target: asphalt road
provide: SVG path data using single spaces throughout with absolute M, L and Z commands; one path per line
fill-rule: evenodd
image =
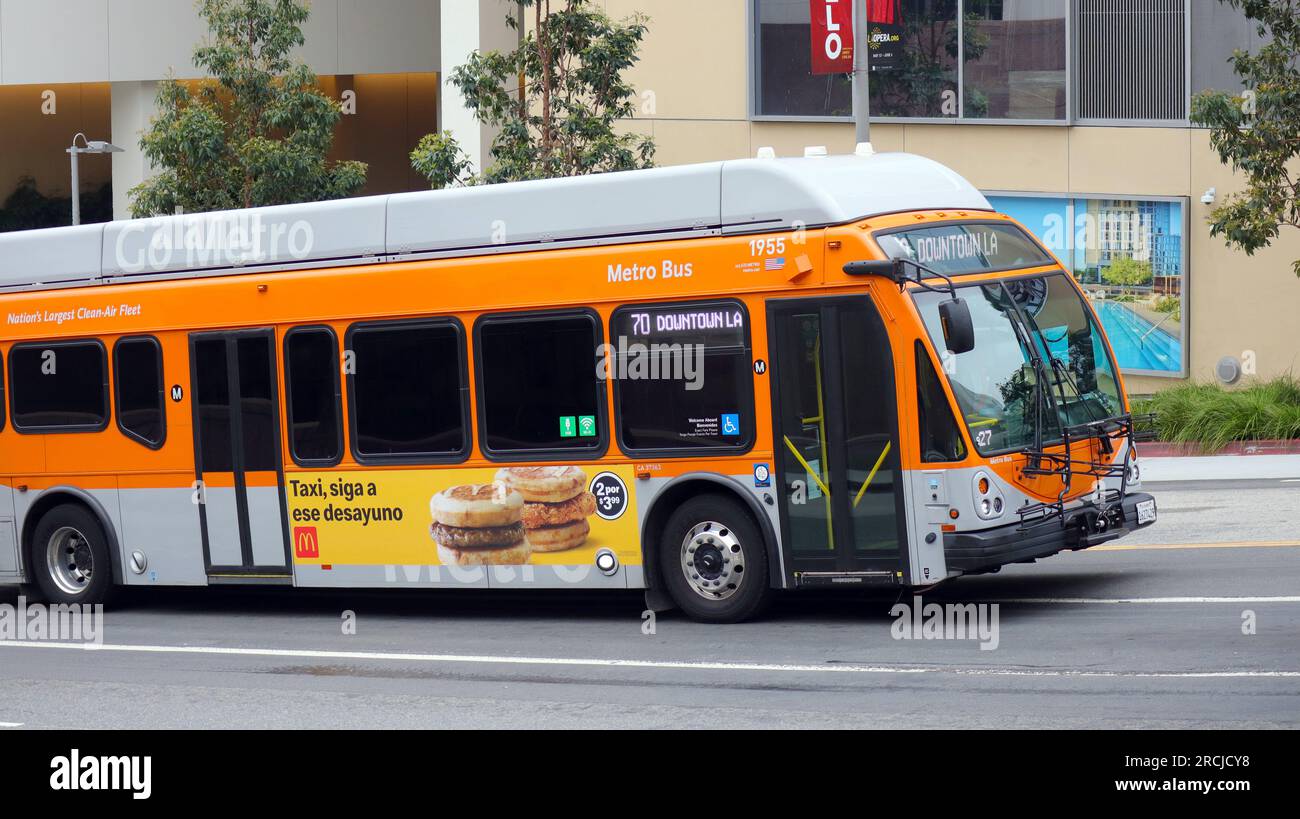
M 1300 721 L 1300 481 L 1148 487 L 1160 500 L 1161 521 L 1137 538 L 945 585 L 927 595 L 926 602 L 998 603 L 997 647 L 983 651 L 978 640 L 898 640 L 892 635 L 891 597 L 786 595 L 760 623 L 707 627 L 667 613 L 655 619 L 653 634 L 644 634 L 639 594 L 502 596 L 482 593 L 332 594 L 229 590 L 165 591 L 136 594 L 108 616 L 104 648 L 24 647 L 0 641 L 0 726 L 35 728 L 286 727 L 479 728 L 1054 727 L 1295 728 Z M 356 635 L 342 634 L 343 612 L 355 612 Z M 0 588 L 0 602 L 12 603 L 17 591 Z

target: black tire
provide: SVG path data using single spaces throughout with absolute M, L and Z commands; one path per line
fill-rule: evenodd
M 48 510 L 39 520 L 34 530 L 28 552 L 29 579 L 35 583 L 43 599 L 52 603 L 94 604 L 107 602 L 114 589 L 110 551 L 105 533 L 97 517 L 80 504 L 63 504 Z M 68 561 L 61 564 L 51 559 L 52 552 Z
M 763 611 L 771 598 L 766 547 L 761 532 L 748 511 L 738 500 L 715 494 L 704 494 L 685 501 L 669 517 L 659 545 L 659 570 L 665 586 L 676 604 L 693 620 L 710 623 L 737 623 L 753 618 Z

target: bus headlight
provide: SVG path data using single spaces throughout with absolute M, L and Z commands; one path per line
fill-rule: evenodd
M 974 475 L 972 485 L 976 513 L 983 520 L 993 520 L 998 518 L 1004 513 L 1005 503 L 1000 491 L 992 478 L 988 473 L 981 471 Z

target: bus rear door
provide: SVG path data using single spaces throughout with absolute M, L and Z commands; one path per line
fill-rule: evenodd
M 888 336 L 877 308 L 866 295 L 810 299 L 777 299 L 768 304 L 769 349 L 773 362 L 772 380 L 777 478 L 785 567 L 798 585 L 899 582 L 905 569 L 906 546 L 903 483 L 899 470 L 894 372 Z

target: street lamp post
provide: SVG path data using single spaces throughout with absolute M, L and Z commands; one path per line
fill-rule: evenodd
M 74 137 L 71 145 L 66 152 L 70 154 L 71 170 L 71 189 L 72 225 L 80 225 L 79 178 L 79 154 L 103 154 L 123 151 L 123 149 L 108 142 L 99 140 L 89 141 L 84 134 L 79 132 Z M 79 147 L 77 143 L 78 137 L 84 145 Z
M 853 60 L 852 103 L 856 129 L 856 140 L 858 144 L 870 143 L 870 73 L 869 69 L 870 35 L 868 4 L 865 0 L 856 0 L 852 5 L 852 24 L 854 37 Z

